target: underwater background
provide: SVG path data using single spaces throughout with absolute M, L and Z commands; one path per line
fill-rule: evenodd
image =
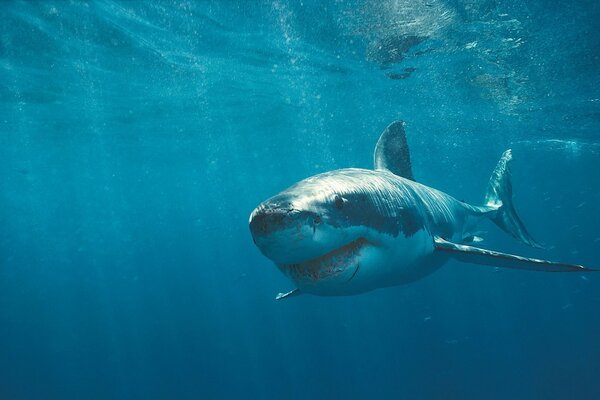
M 533 236 L 548 249 L 529 249 L 488 223 L 483 247 L 600 268 L 600 2 L 535 0 L 461 1 L 247 1 L 177 2 L 4 1 L 0 5 L 0 400 L 45 399 L 368 399 L 600 399 L 600 274 L 557 274 L 498 269 L 452 262 L 422 281 L 351 297 L 302 296 L 277 303 L 273 297 L 294 287 L 254 245 L 247 226 L 249 213 L 260 202 L 304 177 L 336 168 L 372 166 L 372 150 L 381 131 L 395 119 L 405 120 L 416 180 L 474 204 L 481 204 L 489 175 L 505 148 L 514 149 L 513 180 L 516 207 Z

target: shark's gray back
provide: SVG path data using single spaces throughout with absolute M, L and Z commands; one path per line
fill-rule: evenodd
M 333 188 L 345 200 L 343 215 L 337 224 L 342 225 L 364 225 L 389 235 L 396 236 L 401 233 L 408 238 L 421 229 L 426 229 L 431 235 L 452 239 L 463 235 L 465 227 L 469 225 L 471 220 L 477 218 L 488 210 L 480 207 L 474 207 L 460 201 L 445 193 L 427 186 L 399 176 L 385 170 L 374 170 L 347 168 L 328 172 L 311 177 L 301 182 L 301 190 L 318 192 L 319 187 Z M 295 185 L 288 190 L 295 191 Z

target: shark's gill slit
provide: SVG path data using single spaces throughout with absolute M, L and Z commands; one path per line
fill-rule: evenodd
M 348 280 L 349 283 L 356 275 L 359 270 L 360 266 L 360 262 L 359 264 L 358 262 L 355 270 L 351 277 Z

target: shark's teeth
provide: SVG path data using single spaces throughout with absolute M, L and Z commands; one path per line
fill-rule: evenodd
M 360 253 L 360 251 L 367 242 L 366 238 L 359 238 L 346 245 L 332 251 L 314 259 L 299 263 L 279 265 L 280 269 L 293 280 L 304 280 L 317 281 L 326 278 L 332 277 L 343 273 L 351 267 L 356 268 L 357 258 Z

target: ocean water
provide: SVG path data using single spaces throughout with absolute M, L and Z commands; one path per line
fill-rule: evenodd
M 254 246 L 247 226 L 249 213 L 260 202 L 304 177 L 336 168 L 372 166 L 372 150 L 381 131 L 395 119 L 405 120 L 416 179 L 474 204 L 480 204 L 491 171 L 504 149 L 512 148 L 515 204 L 530 231 L 547 249 L 528 249 L 489 223 L 484 247 L 530 256 L 600 267 L 600 2 L 533 0 L 228 1 L 198 2 L 173 0 L 152 2 L 116 1 L 8 1 L 0 3 L 0 400 L 69 399 L 600 399 L 600 274 L 556 274 L 497 269 L 451 262 L 420 282 L 349 297 L 300 296 L 276 303 L 273 296 L 294 287 Z

